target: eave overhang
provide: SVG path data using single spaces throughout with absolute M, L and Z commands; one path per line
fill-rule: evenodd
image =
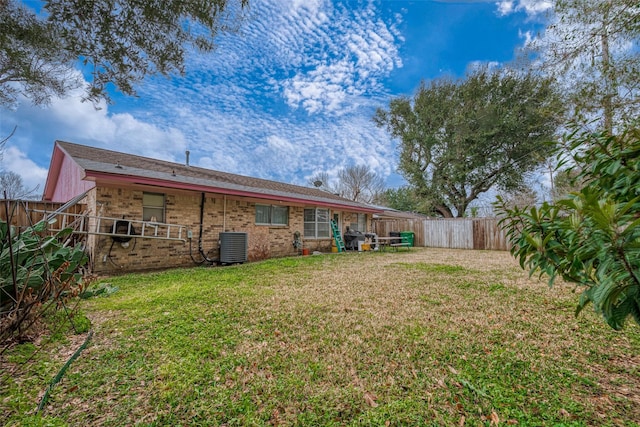
M 343 203 L 319 197 L 295 196 L 290 193 L 266 192 L 260 189 L 240 188 L 232 188 L 241 186 L 223 183 L 217 185 L 204 182 L 181 182 L 179 176 L 172 176 L 165 179 L 123 174 L 124 173 L 113 173 L 85 170 L 85 179 L 101 183 L 139 185 L 150 186 L 169 189 L 209 193 L 253 198 L 311 206 L 315 206 L 346 210 L 365 213 L 380 213 L 380 209 L 359 204 Z M 194 181 L 193 177 L 188 180 Z

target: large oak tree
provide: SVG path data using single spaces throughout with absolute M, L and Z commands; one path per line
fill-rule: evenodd
M 424 210 L 419 198 L 417 197 L 413 188 L 409 186 L 403 186 L 396 188 L 389 188 L 384 191 L 381 196 L 381 204 L 384 206 L 401 211 L 429 214 L 430 212 Z
M 497 71 L 482 68 L 469 73 L 466 78 L 456 81 L 444 78 L 421 84 L 413 98 L 403 97 L 391 99 L 388 109 L 379 109 L 373 117 L 378 126 L 386 128 L 400 143 L 400 156 L 399 171 L 434 212 L 444 217 L 462 216 L 471 202 L 491 188 L 511 190 L 521 185 L 525 173 L 535 169 L 545 159 L 552 148 L 551 141 L 560 122 L 562 107 L 551 82 L 532 75 L 503 70 Z

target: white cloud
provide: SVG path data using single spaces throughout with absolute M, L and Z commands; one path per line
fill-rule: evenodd
M 178 152 L 183 151 L 186 146 L 185 138 L 179 130 L 171 127 L 163 128 L 138 119 L 128 113 L 114 114 L 109 112 L 109 106 L 101 102 L 97 107 L 88 102 L 81 102 L 80 93 L 76 92 L 65 98 L 53 100 L 49 106 L 45 108 L 34 107 L 25 102 L 18 109 L 12 117 L 18 126 L 17 136 L 21 134 L 23 124 L 37 115 L 40 123 L 44 123 L 44 127 L 36 132 L 40 135 L 52 135 L 49 143 L 53 144 L 54 140 L 58 139 L 118 150 L 124 150 L 131 153 L 165 159 L 172 159 Z M 41 143 L 46 141 L 37 141 Z
M 185 116 L 185 127 L 192 129 L 188 135 L 193 164 L 212 169 L 305 185 L 307 176 L 318 170 L 335 171 L 351 164 L 366 162 L 376 166 L 383 177 L 395 170 L 396 157 L 395 148 L 385 131 L 374 127 L 369 116 L 350 115 L 333 118 L 319 114 L 311 120 L 300 122 L 294 117 L 269 118 L 254 110 L 240 110 L 233 116 L 225 115 L 214 107 L 208 107 L 207 111 L 194 112 Z
M 469 71 L 475 71 L 484 69 L 488 69 L 490 71 L 495 71 L 500 70 L 503 64 L 499 62 L 495 61 L 488 61 L 490 62 L 482 61 L 473 61 L 468 64 L 467 69 Z
M 520 0 L 520 4 L 518 9 L 522 9 L 529 15 L 535 15 L 547 12 L 553 8 L 554 2 L 550 0 Z
M 388 97 L 382 82 L 395 68 L 403 66 L 398 52 L 402 38 L 396 27 L 400 16 L 391 23 L 381 21 L 368 5 L 341 9 L 329 1 L 296 1 L 267 0 L 252 4 L 253 15 L 239 34 L 219 38 L 219 49 L 211 55 L 194 57 L 188 65 L 187 79 L 152 79 L 140 90 L 152 113 L 144 119 L 158 127 L 170 125 L 180 130 L 188 142 L 193 164 L 207 168 L 306 185 L 305 177 L 317 170 L 332 171 L 354 163 L 366 161 L 376 165 L 378 172 L 386 176 L 394 171 L 396 161 L 395 146 L 384 131 L 375 127 L 371 119 L 376 107 L 386 104 Z
M 498 0 L 496 4 L 499 16 L 505 16 L 517 12 L 524 11 L 529 16 L 535 16 L 546 12 L 553 8 L 553 1 L 549 0 Z
M 520 38 L 524 40 L 523 46 L 526 48 L 526 47 L 530 46 L 534 38 L 534 34 L 530 31 L 524 31 L 520 30 L 518 34 Z
M 0 123 L 0 133 L 6 136 L 15 125 L 16 132 L 9 140 L 3 154 L 2 168 L 20 174 L 27 188 L 39 187 L 39 193 L 43 190 L 53 146 L 55 140 L 67 141 L 166 160 L 183 159 L 186 141 L 182 132 L 173 127 L 162 127 L 137 119 L 130 114 L 110 114 L 108 105 L 101 103 L 96 107 L 90 103 L 81 101 L 81 92 L 76 92 L 63 99 L 54 99 L 48 107 L 35 107 L 23 99 L 16 110 L 8 114 L 3 114 Z
M 41 194 L 44 189 L 44 184 L 47 175 L 48 169 L 39 166 L 27 156 L 27 154 L 21 151 L 18 147 L 9 145 L 4 148 L 2 160 L 2 170 L 13 172 L 21 176 L 23 183 L 25 189 L 29 190 L 36 189 L 35 194 Z
M 299 153 L 300 151 L 294 144 L 287 140 L 283 138 L 278 136 L 273 135 L 268 137 L 267 138 L 267 142 L 268 148 L 272 150 L 283 151 L 291 153 Z
M 503 16 L 508 15 L 514 12 L 515 8 L 513 0 L 503 0 L 496 3 L 498 10 L 499 15 Z
M 380 89 L 380 79 L 385 77 L 396 67 L 402 67 L 397 45 L 401 38 L 392 23 L 385 23 L 376 17 L 372 7 L 361 9 L 348 9 L 334 8 L 329 2 L 316 2 L 309 6 L 278 10 L 278 15 L 283 24 L 275 26 L 276 30 L 267 35 L 270 45 L 264 46 L 277 57 L 285 59 L 287 67 L 293 71 L 293 76 L 281 80 L 273 87 L 282 94 L 288 105 L 295 108 L 300 107 L 310 113 L 326 112 L 344 115 L 344 108 L 351 96 L 358 96 Z M 272 19 L 275 14 L 269 14 Z
M 382 82 L 397 68 L 402 67 L 399 49 L 403 39 L 396 27 L 402 18 L 398 15 L 391 17 L 392 22 L 383 21 L 374 9 L 375 3 L 351 3 L 340 6 L 329 0 L 263 0 L 251 4 L 252 15 L 238 33 L 217 38 L 218 48 L 212 55 L 190 55 L 185 78 L 150 78 L 138 89 L 140 98 L 133 100 L 116 97 L 116 106 L 102 105 L 100 111 L 74 97 L 54 101 L 48 109 L 23 106 L 12 115 L 11 123 L 0 124 L 3 130 L 14 123 L 19 125 L 16 141 L 26 154 L 40 164 L 48 163 L 54 139 L 58 139 L 183 163 L 185 148 L 191 151 L 190 163 L 201 167 L 306 185 L 306 177 L 317 171 L 325 171 L 335 176 L 340 168 L 353 164 L 370 164 L 384 177 L 393 173 L 397 162 L 395 145 L 384 130 L 376 128 L 371 119 L 376 107 L 388 103 L 388 93 Z
M 123 150 L 133 153 L 165 160 L 173 160 L 177 158 L 182 159 L 182 155 L 187 147 L 186 141 L 182 132 L 174 128 L 162 129 L 154 125 L 140 121 L 129 114 L 113 114 L 108 122 L 113 125 L 114 130 L 110 144 L 106 145 L 117 145 Z

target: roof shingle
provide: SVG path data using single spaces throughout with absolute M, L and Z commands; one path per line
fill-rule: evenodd
M 56 145 L 90 175 L 91 172 L 110 175 L 114 180 L 123 179 L 127 177 L 138 177 L 161 181 L 168 187 L 189 185 L 208 188 L 213 192 L 221 193 L 230 192 L 240 192 L 249 196 L 271 199 L 284 198 L 298 200 L 304 203 L 319 203 L 340 206 L 358 211 L 376 212 L 380 210 L 375 207 L 355 202 L 318 189 L 229 173 L 118 152 L 61 141 L 56 141 Z

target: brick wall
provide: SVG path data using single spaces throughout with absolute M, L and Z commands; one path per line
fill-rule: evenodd
M 196 265 L 191 256 L 197 261 L 202 260 L 198 247 L 200 228 L 200 213 L 201 193 L 165 193 L 165 223 L 187 226 L 192 233 L 192 243 L 177 241 L 137 238 L 133 239 L 126 248 L 108 236 L 90 236 L 88 240 L 93 272 L 105 274 Z M 202 235 L 202 248 L 208 259 L 217 259 L 219 255 L 218 241 L 220 231 L 248 232 L 248 259 L 252 261 L 274 257 L 291 256 L 300 253 L 293 245 L 295 231 L 303 232 L 303 206 L 289 206 L 289 224 L 285 226 L 267 226 L 255 224 L 255 202 L 246 199 L 226 197 L 222 195 L 207 195 L 204 209 Z M 143 190 L 134 188 L 118 188 L 99 186 L 89 194 L 88 205 L 92 205 L 99 216 L 137 220 L 142 220 L 143 210 L 142 204 Z M 303 240 L 305 248 L 311 251 L 331 252 L 332 239 Z M 343 213 L 343 223 L 348 224 L 351 219 L 350 213 Z M 104 223 L 101 231 L 109 233 L 111 224 Z

